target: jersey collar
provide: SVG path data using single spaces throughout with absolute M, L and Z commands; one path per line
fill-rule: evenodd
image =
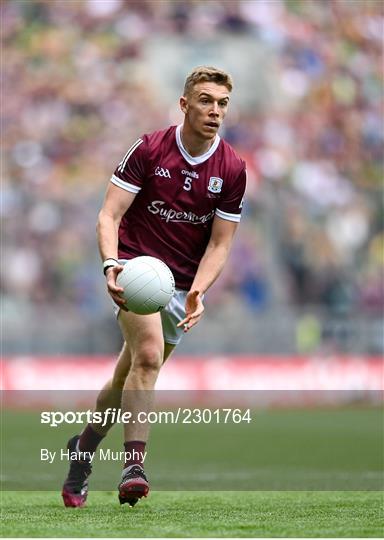
M 206 161 L 210 157 L 211 157 L 216 150 L 220 142 L 220 137 L 217 133 L 214 142 L 207 152 L 199 156 L 191 156 L 186 150 L 183 145 L 181 138 L 181 131 L 182 125 L 178 125 L 176 129 L 176 139 L 177 145 L 182 155 L 187 162 L 191 165 L 197 165 L 202 163 Z

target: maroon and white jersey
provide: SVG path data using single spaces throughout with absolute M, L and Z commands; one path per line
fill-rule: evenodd
M 130 148 L 114 172 L 111 182 L 123 189 L 136 194 L 134 201 L 123 217 L 120 225 L 118 253 L 119 257 L 129 259 L 137 256 L 148 255 L 159 258 L 165 262 L 173 272 L 177 288 L 189 290 L 198 266 L 209 240 L 214 216 L 227 220 L 238 222 L 240 218 L 246 180 L 245 162 L 239 158 L 231 146 L 217 135 L 213 144 L 205 154 L 195 157 L 190 156 L 183 146 L 180 135 L 181 127 L 172 126 L 165 130 L 145 135 L 137 140 Z

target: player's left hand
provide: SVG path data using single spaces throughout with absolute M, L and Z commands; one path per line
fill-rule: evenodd
M 185 308 L 186 316 L 183 320 L 178 323 L 177 327 L 183 327 L 184 334 L 188 331 L 199 322 L 203 314 L 205 308 L 203 304 L 202 297 L 199 291 L 195 290 L 193 291 L 189 291 L 186 298 Z

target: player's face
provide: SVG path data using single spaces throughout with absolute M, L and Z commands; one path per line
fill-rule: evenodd
M 181 108 L 185 115 L 185 122 L 187 122 L 192 132 L 199 137 L 208 140 L 214 138 L 227 113 L 229 98 L 229 91 L 225 86 L 210 82 L 202 82 L 195 85 L 190 95 L 182 97 L 180 101 Z

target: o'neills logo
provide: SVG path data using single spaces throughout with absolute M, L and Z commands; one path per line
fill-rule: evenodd
M 184 175 L 186 175 L 192 178 L 199 178 L 199 174 L 194 171 L 188 171 L 184 169 L 180 172 Z
M 192 212 L 181 211 L 166 207 L 164 201 L 158 200 L 153 202 L 146 208 L 153 214 L 158 214 L 161 218 L 167 222 L 184 222 L 194 224 L 203 224 L 212 219 L 215 214 L 215 210 L 213 210 L 207 214 L 199 216 Z

